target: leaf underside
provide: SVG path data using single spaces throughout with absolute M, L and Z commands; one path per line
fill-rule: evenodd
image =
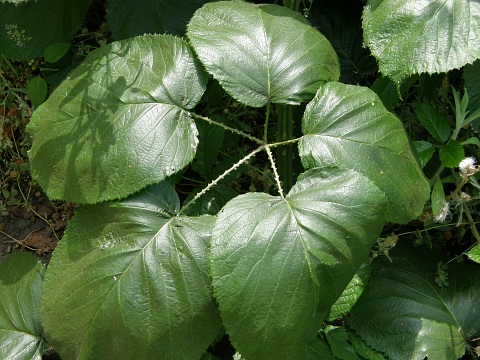
M 368 88 L 332 82 L 319 89 L 316 96 L 308 105 L 303 117 L 302 130 L 304 135 L 299 142 L 299 151 L 302 162 L 305 168 L 329 166 L 338 166 L 344 168 L 352 168 L 370 178 L 378 187 L 384 191 L 389 203 L 386 217 L 387 221 L 405 223 L 417 216 L 423 211 L 423 206 L 429 195 L 429 186 L 411 151 L 405 131 L 399 119 L 385 109 L 376 94 Z
M 129 358 L 150 359 L 199 359 L 221 330 L 221 324 L 212 295 L 209 272 L 209 253 L 208 244 L 215 218 L 208 216 L 189 218 L 175 216 L 179 208 L 179 201 L 175 191 L 163 182 L 121 202 L 107 203 L 80 209 L 71 221 L 69 228 L 54 254 L 45 279 L 42 303 L 42 318 L 48 340 L 63 358 L 88 359 L 96 358 L 107 359 Z
M 472 0 L 437 0 L 429 1 L 407 0 L 369 0 L 363 11 L 363 25 L 365 42 L 379 62 L 379 68 L 383 74 L 390 77 L 396 81 L 417 73 L 439 73 L 462 67 L 480 57 L 480 26 L 480 2 Z
M 187 28 L 187 34 L 197 54 L 209 73 L 213 75 L 230 95 L 242 103 L 254 107 L 262 107 L 269 102 L 291 104 L 297 104 L 311 99 L 320 85 L 328 81 L 338 80 L 339 74 L 339 60 L 333 48 L 325 37 L 307 23 L 303 16 L 284 7 L 273 5 L 256 5 L 245 2 L 223 1 L 205 5 L 195 13 Z
M 480 266 L 472 263 L 453 263 L 449 265 L 448 274 L 449 287 L 439 288 L 435 282 L 437 261 L 429 249 L 414 248 L 409 245 L 402 244 L 390 252 L 391 263 L 385 256 L 374 263 L 369 284 L 351 313 L 349 323 L 368 345 L 386 354 L 392 359 L 424 359 L 425 355 L 430 359 L 441 360 L 457 359 L 464 353 L 468 340 L 480 335 L 480 320 L 478 316 L 480 309 Z
M 251 193 L 236 197 L 227 204 L 218 215 L 212 238 L 212 268 L 214 292 L 222 314 L 223 321 L 232 342 L 241 354 L 247 358 L 276 359 L 304 358 L 309 341 L 316 333 L 326 312 L 340 295 L 360 266 L 368 257 L 370 249 L 383 225 L 385 205 L 383 193 L 365 177 L 351 170 L 323 170 L 315 169 L 302 174 L 285 199 L 262 193 Z
M 52 94 L 46 102 L 35 111 L 28 128 L 34 139 L 30 154 L 33 176 L 51 198 L 72 201 L 79 203 L 92 203 L 125 197 L 151 184 L 158 182 L 182 169 L 193 159 L 197 144 L 197 129 L 187 110 L 192 109 L 199 101 L 205 89 L 206 77 L 187 44 L 182 39 L 163 35 L 150 35 L 113 43 L 91 53 Z

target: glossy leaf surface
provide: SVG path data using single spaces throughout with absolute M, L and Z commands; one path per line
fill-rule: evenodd
M 367 88 L 337 83 L 328 83 L 318 91 L 315 97 L 308 105 L 303 117 L 302 130 L 304 135 L 299 143 L 299 152 L 305 168 L 328 166 L 336 166 L 353 169 L 364 174 L 385 192 L 389 205 L 387 212 L 387 221 L 405 223 L 421 213 L 425 202 L 429 195 L 429 186 L 410 150 L 409 143 L 402 124 L 394 115 L 386 110 L 376 94 Z
M 43 331 L 40 319 L 40 303 L 42 279 L 45 269 L 32 254 L 24 253 L 16 253 L 10 255 L 0 263 L 0 359 L 25 359 L 40 360 L 47 349 L 47 343 L 42 339 Z
M 74 32 L 78 30 L 83 22 L 85 14 L 92 1 L 90 0 L 78 0 L 74 1 L 64 0 L 41 0 L 17 1 L 13 3 L 2 1 L 0 3 L 0 53 L 10 58 L 21 60 L 32 59 L 36 57 L 42 57 L 44 49 L 50 44 L 65 41 L 69 41 Z
M 197 129 L 187 110 L 193 108 L 200 99 L 205 89 L 206 78 L 189 47 L 183 40 L 170 36 L 151 35 L 117 42 L 94 51 L 52 94 L 49 98 L 34 114 L 28 128 L 34 139 L 30 155 L 32 174 L 51 198 L 68 200 L 80 203 L 93 203 L 105 200 L 121 198 L 159 181 L 185 167 L 193 158 L 197 144 Z
M 408 0 L 369 0 L 364 8 L 363 23 L 365 42 L 379 62 L 379 67 L 382 73 L 398 81 L 415 73 L 438 73 L 461 67 L 480 57 L 480 44 L 478 40 L 480 36 L 480 3 L 475 0 L 436 0 L 430 1 Z
M 82 208 L 71 221 L 68 230 L 54 253 L 45 278 L 42 302 L 42 318 L 49 343 L 66 359 L 110 359 L 127 358 L 150 359 L 189 359 L 200 358 L 220 330 L 221 324 L 212 296 L 209 272 L 209 241 L 215 218 L 208 216 L 192 218 L 175 216 L 179 209 L 179 198 L 169 185 L 162 183 L 120 202 L 108 203 Z
M 284 7 L 273 5 L 256 5 L 245 2 L 223 1 L 205 5 L 195 13 L 187 29 L 187 34 L 195 50 L 208 72 L 212 74 L 229 94 L 242 103 L 255 107 L 262 107 L 268 102 L 294 104 L 310 100 L 320 85 L 328 81 L 337 80 L 339 76 L 339 64 L 337 56 L 327 39 L 307 23 L 303 16 Z
M 372 273 L 369 284 L 351 313 L 350 324 L 359 335 L 372 347 L 385 353 L 390 359 L 423 359 L 426 355 L 430 359 L 438 360 L 457 359 L 465 352 L 467 340 L 476 337 L 480 334 L 480 320 L 478 316 L 480 309 L 480 265 L 469 263 L 450 263 L 448 270 L 448 287 L 439 288 L 435 282 L 437 261 L 430 250 L 403 245 L 398 245 L 390 254 L 391 262 L 385 257 L 374 262 Z
M 218 215 L 212 238 L 212 267 L 214 290 L 230 340 L 239 352 L 247 358 L 272 359 L 300 359 L 305 357 L 309 340 L 316 334 L 326 312 L 340 295 L 360 266 L 368 257 L 371 247 L 379 233 L 384 221 L 385 200 L 382 192 L 364 176 L 352 170 L 323 170 L 315 169 L 302 174 L 285 199 L 262 193 L 251 193 L 239 196 L 230 201 Z
M 140 2 L 136 2 L 125 0 L 111 0 L 108 4 L 107 20 L 112 32 L 113 37 L 118 40 L 139 35 L 157 33 L 166 33 L 180 36 L 184 35 L 186 25 L 196 9 L 197 9 L 209 0 L 178 0 L 174 1 L 166 0 L 145 0 Z

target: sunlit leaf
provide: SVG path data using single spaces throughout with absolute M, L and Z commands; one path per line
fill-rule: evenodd
M 150 35 L 113 43 L 95 51 L 79 66 L 69 76 L 34 113 L 28 128 L 34 138 L 30 154 L 33 176 L 51 198 L 68 200 L 80 203 L 93 203 L 105 200 L 121 198 L 161 180 L 185 167 L 193 159 L 198 141 L 196 127 L 187 110 L 192 109 L 199 101 L 205 89 L 206 77 L 186 42 L 178 38 L 162 35 Z
M 209 241 L 214 221 L 214 217 L 206 216 L 192 218 L 177 216 L 180 201 L 170 185 L 162 183 L 120 202 L 101 204 L 80 209 L 70 223 L 68 230 L 54 253 L 45 278 L 42 302 L 42 318 L 49 343 L 66 359 L 166 359 L 199 359 L 221 330 L 221 324 L 212 295 L 209 272 Z
M 294 104 L 310 100 L 320 85 L 328 81 L 337 80 L 339 76 L 339 63 L 336 53 L 326 38 L 307 23 L 303 16 L 282 6 L 261 4 L 257 5 L 239 1 L 225 1 L 206 4 L 196 12 L 188 26 L 187 34 L 200 59 L 207 69 L 229 94 L 241 102 L 250 106 L 259 107 L 263 106 L 268 102 Z
M 379 62 L 381 73 L 397 81 L 416 73 L 439 73 L 462 67 L 480 57 L 480 26 L 480 3 L 475 0 L 434 0 L 430 1 L 408 0 L 369 0 L 364 8 L 363 19 L 363 25 L 365 42 Z
M 366 260 L 383 224 L 385 205 L 383 193 L 365 177 L 353 170 L 321 170 L 315 169 L 302 174 L 285 199 L 263 193 L 250 193 L 234 198 L 220 212 L 213 232 L 212 255 L 212 267 L 214 290 L 226 329 L 234 346 L 247 358 L 270 359 L 301 359 L 305 357 L 308 343 L 315 335 L 327 311 L 340 295 L 360 266 Z
M 355 169 L 368 177 L 385 192 L 389 205 L 387 212 L 387 221 L 405 223 L 422 213 L 424 204 L 429 197 L 430 188 L 410 149 L 410 145 L 402 124 L 399 119 L 385 109 L 376 94 L 367 88 L 332 82 L 321 88 L 315 97 L 308 105 L 303 118 L 302 130 L 304 135 L 299 142 L 299 151 L 304 167 L 309 168 L 320 166 L 336 166 Z

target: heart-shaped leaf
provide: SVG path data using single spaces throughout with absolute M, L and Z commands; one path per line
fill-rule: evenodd
M 33 175 L 49 196 L 81 203 L 93 203 L 105 200 L 125 197 L 180 170 L 192 160 L 197 146 L 197 129 L 187 110 L 195 106 L 205 90 L 206 76 L 186 42 L 171 36 L 150 35 L 117 42 L 94 51 L 52 94 L 46 102 L 35 111 L 28 128 L 34 139 L 30 154 Z
M 45 278 L 42 302 L 42 318 L 49 343 L 66 359 L 120 359 L 199 359 L 221 329 L 221 324 L 212 295 L 209 272 L 209 241 L 215 218 L 208 216 L 192 218 L 175 216 L 179 209 L 179 199 L 171 187 L 163 182 L 121 202 L 103 204 L 82 208 L 73 218 L 65 235 L 54 253 Z
M 339 60 L 333 48 L 325 37 L 307 23 L 303 16 L 287 8 L 275 5 L 256 5 L 240 1 L 225 1 L 206 4 L 195 13 L 187 29 L 187 34 L 200 59 L 207 69 L 229 94 L 244 104 L 255 107 L 262 107 L 269 102 L 295 104 L 311 99 L 320 85 L 328 81 L 338 80 L 339 74 Z
M 32 254 L 24 253 L 17 253 L 8 256 L 0 265 L 0 359 L 29 359 L 40 360 L 47 349 L 47 343 L 42 339 L 43 331 L 40 319 L 40 310 L 41 284 L 45 269 Z
M 480 334 L 480 266 L 472 263 L 450 264 L 448 270 L 448 280 L 449 286 L 440 288 L 435 281 L 438 259 L 432 255 L 431 250 L 400 244 L 390 254 L 391 262 L 384 257 L 374 263 L 369 284 L 351 313 L 349 323 L 368 345 L 386 354 L 392 359 L 423 359 L 444 360 L 457 359 L 464 353 L 468 339 L 476 337 Z
M 251 193 L 239 196 L 230 201 L 218 215 L 212 238 L 212 267 L 214 292 L 220 308 L 226 329 L 233 344 L 246 358 L 269 359 L 305 359 L 308 343 L 320 326 L 326 312 L 340 295 L 360 266 L 367 258 L 383 224 L 385 207 L 384 194 L 367 178 L 352 170 L 323 170 L 315 169 L 302 174 L 285 199 L 262 193 Z
M 398 81 L 415 73 L 439 73 L 462 67 L 480 57 L 480 26 L 480 3 L 475 0 L 433 0 L 429 1 L 407 0 L 369 0 L 364 8 L 363 19 L 363 25 L 365 42 L 379 62 L 379 67 L 382 73 Z
M 429 196 L 430 188 L 410 149 L 407 137 L 400 121 L 391 113 L 386 110 L 376 94 L 368 88 L 337 83 L 328 83 L 318 91 L 315 97 L 308 105 L 304 114 L 302 127 L 304 135 L 299 142 L 299 151 L 304 167 L 308 168 L 337 165 L 343 168 L 351 168 L 366 175 L 385 192 L 390 206 L 387 211 L 387 221 L 405 223 L 421 213 L 425 202 Z

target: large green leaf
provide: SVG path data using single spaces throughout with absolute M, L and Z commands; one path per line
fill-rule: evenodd
M 149 35 L 114 43 L 94 51 L 52 94 L 46 102 L 35 111 L 28 128 L 34 139 L 30 154 L 33 175 L 46 192 L 50 198 L 70 200 L 79 203 L 91 203 L 124 197 L 149 185 L 159 181 L 185 167 L 193 158 L 197 144 L 197 129 L 187 110 L 193 108 L 200 99 L 205 89 L 206 77 L 188 45 L 182 39 L 165 35 Z
M 239 196 L 230 201 L 218 215 L 212 238 L 212 268 L 214 292 L 220 308 L 226 329 L 237 350 L 248 359 L 304 359 L 306 354 L 308 343 L 318 330 L 326 312 L 340 295 L 360 266 L 368 257 L 370 248 L 377 238 L 384 221 L 385 201 L 383 193 L 365 177 L 352 170 L 324 170 L 314 169 L 303 174 L 284 199 L 263 193 L 251 193 Z
M 85 13 L 90 5 L 91 0 L 78 0 L 74 1 L 66 0 L 42 0 L 18 1 L 14 3 L 3 0 L 0 0 L 0 53 L 8 57 L 21 60 L 30 59 L 43 56 L 44 49 L 50 44 L 60 42 L 69 41 L 74 32 L 80 27 L 84 19 Z
M 17 253 L 8 256 L 0 265 L 0 359 L 29 359 L 40 360 L 47 348 L 46 342 L 42 339 L 43 331 L 40 320 L 40 309 L 41 283 L 45 269 L 32 254 L 24 253 Z
M 308 105 L 303 118 L 303 136 L 299 143 L 299 150 L 303 165 L 307 168 L 336 165 L 346 168 L 351 168 L 366 175 L 385 192 L 390 206 L 387 211 L 387 221 L 405 223 L 421 213 L 430 191 L 428 183 L 411 152 L 406 134 L 400 121 L 384 108 L 377 95 L 368 88 L 334 83 L 327 84 L 318 91 L 314 99 Z
M 167 33 L 182 36 L 185 32 L 185 27 L 195 10 L 211 0 L 146 0 L 142 1 L 120 0 L 110 0 L 108 4 L 108 10 L 107 19 L 112 32 L 113 37 L 117 40 L 147 33 Z
M 379 62 L 379 67 L 382 73 L 397 81 L 416 73 L 434 73 L 445 72 L 472 62 L 480 56 L 480 26 L 480 3 L 476 0 L 433 0 L 429 1 L 407 0 L 369 0 L 364 8 L 363 23 L 365 42 Z
M 400 243 L 390 254 L 391 262 L 384 257 L 375 262 L 369 284 L 351 313 L 350 324 L 354 329 L 369 345 L 386 354 L 393 360 L 416 359 L 420 360 L 427 356 L 429 360 L 449 360 L 459 358 L 464 352 L 468 340 L 477 337 L 480 333 L 480 265 L 468 263 L 454 263 L 449 265 L 448 274 L 448 287 L 439 288 L 435 282 L 438 260 L 429 249 L 411 247 Z
M 168 184 L 162 183 L 120 202 L 103 204 L 82 208 L 73 218 L 65 235 L 54 253 L 45 278 L 42 302 L 42 318 L 49 343 L 66 359 L 199 359 L 221 329 L 221 322 L 212 297 L 209 272 L 209 241 L 215 218 L 208 216 L 192 218 L 175 216 L 179 209 L 179 198 Z
M 187 28 L 187 34 L 196 52 L 208 71 L 216 78 L 228 93 L 242 103 L 256 107 L 264 106 L 268 102 L 295 104 L 310 100 L 319 86 L 327 81 L 337 80 L 339 76 L 339 64 L 337 56 L 327 39 L 307 23 L 303 16 L 284 7 L 273 5 L 256 5 L 240 1 L 225 1 L 206 4 L 196 12 Z

